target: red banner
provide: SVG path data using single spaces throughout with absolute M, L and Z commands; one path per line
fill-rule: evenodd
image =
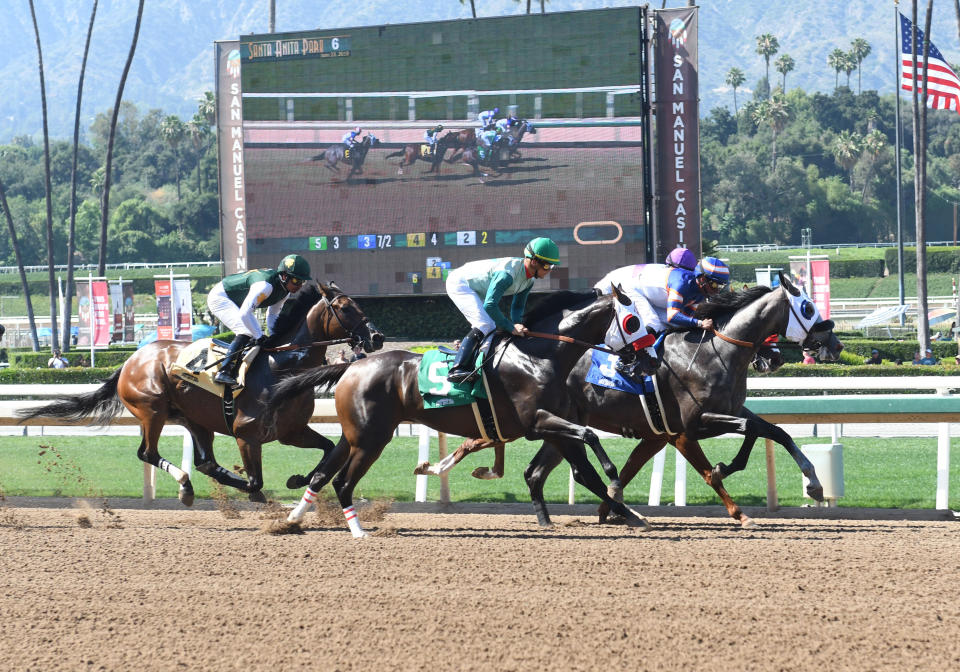
M 172 287 L 169 279 L 163 280 L 155 280 L 155 286 L 157 306 L 157 338 L 161 340 L 174 340 L 173 322 Z
M 109 345 L 111 332 L 111 309 L 108 284 L 106 280 L 99 280 L 92 283 L 93 325 L 93 345 L 105 347 Z
M 78 337 L 76 345 L 81 346 L 89 346 L 91 343 L 91 311 L 90 288 L 89 282 L 76 282 L 76 293 L 78 305 L 78 315 L 77 319 L 78 331 Z
M 813 293 L 812 297 L 821 315 L 825 319 L 830 319 L 830 281 L 829 260 L 813 260 L 811 263 L 811 269 Z

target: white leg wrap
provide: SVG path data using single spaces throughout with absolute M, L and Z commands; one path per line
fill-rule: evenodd
M 314 504 L 317 498 L 317 493 L 307 487 L 299 503 L 294 508 L 287 517 L 287 521 L 291 523 L 299 523 Z
M 351 506 L 342 510 L 344 514 L 350 530 L 354 538 L 361 538 L 369 536 L 361 527 L 354 506 Z
M 435 465 L 430 467 L 430 473 L 438 475 L 445 473 L 451 469 L 455 464 L 455 459 L 456 453 L 451 453 L 443 458 Z
M 188 474 L 168 461 L 161 457 L 158 462 L 159 468 L 170 474 L 178 483 L 182 485 L 189 480 Z

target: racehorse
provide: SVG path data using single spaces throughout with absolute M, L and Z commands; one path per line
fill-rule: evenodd
M 339 163 L 344 163 L 349 165 L 351 169 L 347 176 L 347 179 L 363 172 L 362 167 L 369 149 L 377 143 L 378 139 L 373 134 L 367 134 L 362 140 L 354 145 L 347 154 L 347 149 L 342 143 L 331 146 L 321 154 L 311 157 L 310 161 L 324 160 L 326 168 L 336 173 L 340 173 Z
M 257 356 L 247 369 L 243 391 L 235 398 L 235 417 L 228 426 L 221 398 L 171 373 L 171 367 L 188 343 L 160 340 L 141 348 L 96 391 L 73 397 L 64 397 L 53 403 L 23 412 L 22 418 L 45 416 L 78 419 L 89 418 L 97 424 L 106 424 L 126 407 L 140 422 L 142 438 L 138 452 L 139 459 L 169 473 L 180 483 L 179 498 L 187 506 L 193 505 L 193 488 L 188 475 L 158 454 L 158 439 L 167 420 L 183 425 L 193 437 L 195 468 L 218 482 L 248 492 L 250 500 L 264 502 L 261 454 L 261 444 L 274 440 L 299 447 L 331 450 L 333 443 L 307 426 L 314 409 L 313 394 L 303 394 L 289 400 L 280 412 L 279 421 L 268 431 L 259 420 L 268 388 L 282 375 L 325 363 L 326 346 L 332 342 L 360 343 L 368 353 L 381 348 L 384 338 L 355 302 L 332 283 L 328 285 L 309 283 L 289 299 L 262 349 L 270 353 Z M 213 450 L 214 432 L 236 437 L 247 479 L 217 465 Z
M 531 123 L 526 120 L 519 120 L 510 127 L 505 135 L 507 142 L 507 151 L 504 160 L 508 163 L 510 160 L 522 158 L 518 148 L 525 133 L 536 134 L 536 129 Z
M 490 176 L 490 173 L 481 171 L 481 166 L 488 168 L 494 173 L 498 175 L 502 173 L 501 166 L 501 148 L 505 146 L 507 141 L 505 137 L 501 137 L 498 141 L 489 148 L 486 157 L 482 159 L 479 147 L 475 145 L 465 148 L 460 156 L 460 161 L 472 167 L 474 176 L 479 177 L 481 182 L 485 182 L 486 178 Z
M 437 140 L 432 153 L 424 155 L 423 150 L 427 143 L 405 145 L 403 149 L 387 155 L 387 159 L 402 156 L 403 158 L 398 165 L 398 174 L 403 174 L 403 168 L 414 164 L 418 159 L 431 164 L 428 174 L 434 172 L 439 173 L 439 168 L 447 149 L 453 146 L 456 141 L 452 136 L 451 132 Z
M 477 141 L 475 128 L 469 128 L 458 131 L 450 131 L 440 139 L 445 141 L 449 146 L 455 150 L 449 159 L 445 159 L 447 163 L 452 163 L 460 158 L 460 154 L 456 154 L 456 150 L 462 150 L 468 147 L 475 147 Z
M 712 318 L 715 323 L 713 337 L 698 331 L 678 331 L 667 333 L 663 345 L 662 365 L 656 374 L 664 429 L 653 428 L 640 396 L 602 387 L 586 381 L 591 364 L 589 355 L 581 358 L 567 379 L 567 392 L 576 411 L 568 417 L 593 428 L 643 439 L 634 449 L 619 475 L 624 487 L 640 469 L 667 441 L 672 442 L 721 498 L 730 515 L 745 527 L 753 526 L 722 486 L 722 479 L 734 471 L 742 469 L 757 437 L 769 438 L 783 446 L 809 481 L 806 492 L 816 500 L 822 500 L 823 490 L 813 466 L 786 432 L 745 409 L 747 369 L 768 336 L 783 334 L 806 349 L 815 350 L 821 360 L 836 361 L 844 346 L 833 333 L 833 321 L 821 319 L 815 305 L 781 273 L 780 288 L 756 287 L 739 292 L 720 294 L 699 305 L 695 315 L 701 319 Z M 567 449 L 552 439 L 545 442 L 524 473 L 541 526 L 550 524 L 543 497 L 543 484 L 552 469 L 560 463 L 559 451 Z M 746 436 L 733 468 L 710 465 L 698 441 L 731 432 Z M 603 520 L 609 511 L 601 504 L 600 516 Z
M 592 292 L 559 292 L 541 302 L 523 322 L 538 330 L 560 335 L 558 340 L 502 338 L 495 340 L 483 365 L 491 406 L 496 413 L 497 431 L 506 442 L 521 438 L 565 438 L 558 445 L 573 469 L 574 478 L 626 519 L 629 526 L 648 527 L 640 515 L 608 497 L 601 479 L 587 459 L 583 443 L 595 450 L 608 477 L 616 483 L 617 473 L 593 431 L 568 421 L 558 414 L 568 404 L 561 382 L 589 345 L 603 341 L 613 346 L 624 361 L 649 373 L 656 370 L 657 360 L 650 348 L 636 350 L 621 337 L 617 342 L 618 313 L 630 311 L 628 334 L 646 333 L 630 299 L 616 288 L 614 293 L 598 297 Z M 482 437 L 471 406 L 444 407 L 426 410 L 418 386 L 419 354 L 394 350 L 366 358 L 349 366 L 331 365 L 287 378 L 277 385 L 267 404 L 267 414 L 284 407 L 288 400 L 316 387 L 336 383 L 335 404 L 343 434 L 335 450 L 327 454 L 311 475 L 308 489 L 287 520 L 299 523 L 321 488 L 336 474 L 333 484 L 354 537 L 365 536 L 353 509 L 353 489 L 390 440 L 397 425 L 404 420 L 426 425 L 439 431 L 477 438 Z

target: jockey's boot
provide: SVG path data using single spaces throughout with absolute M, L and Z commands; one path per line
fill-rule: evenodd
M 241 355 L 243 349 L 251 340 L 251 336 L 243 334 L 237 334 L 233 339 L 217 373 L 214 378 L 214 382 L 226 385 L 236 386 L 238 382 L 236 378 L 242 360 Z
M 455 383 L 469 382 L 476 379 L 476 375 L 474 367 L 474 353 L 481 342 L 484 336 L 483 332 L 476 328 L 472 328 L 462 341 L 459 349 L 455 357 L 453 365 L 448 373 L 447 381 Z

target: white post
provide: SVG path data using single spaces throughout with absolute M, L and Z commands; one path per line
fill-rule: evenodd
M 449 480 L 449 472 L 444 472 L 440 477 L 440 501 L 443 503 L 450 503 Z M 443 432 L 438 432 L 438 461 L 446 457 L 448 453 L 447 440 L 447 434 Z
M 775 445 L 773 441 L 769 438 L 765 440 L 766 463 L 767 483 L 767 511 L 777 511 L 779 508 L 777 488 L 776 483 L 775 460 L 774 449 Z
M 155 492 L 156 470 L 154 466 L 145 462 L 143 464 L 144 475 L 143 494 L 144 501 L 151 502 L 155 499 Z
M 678 449 L 675 453 L 675 506 L 686 506 L 686 460 Z
M 89 330 L 90 352 L 90 367 L 95 367 L 95 316 L 92 285 L 93 279 L 92 273 L 88 273 L 88 288 L 89 310 Z
M 575 487 L 576 483 L 574 477 L 572 467 L 569 469 L 568 490 L 568 504 L 571 505 L 575 504 Z
M 651 477 L 651 481 L 648 502 L 648 506 L 656 506 L 660 505 L 666 449 L 664 446 L 654 457 L 653 470 Z
M 191 472 L 191 466 L 193 462 L 194 445 L 191 433 L 184 427 L 184 432 L 182 450 L 181 469 L 189 476 Z
M 419 443 L 418 460 L 418 464 L 429 460 L 430 454 L 430 429 L 425 425 L 420 425 Z M 428 477 L 425 475 L 418 475 L 416 478 L 415 495 L 415 502 L 427 502 L 427 481 Z
M 950 423 L 938 423 L 937 475 L 936 498 L 935 509 L 948 509 L 950 446 Z

